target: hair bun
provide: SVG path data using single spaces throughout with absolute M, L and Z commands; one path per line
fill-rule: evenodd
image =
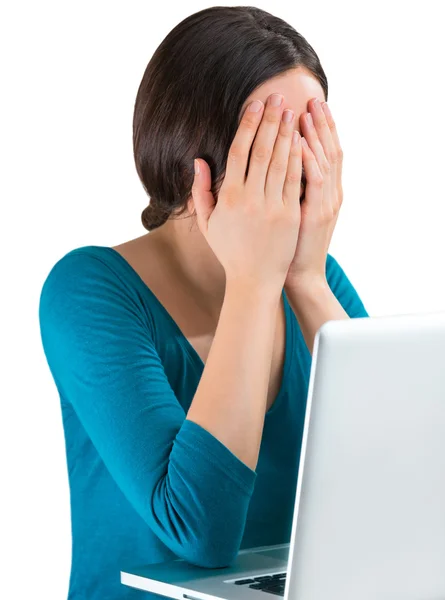
M 144 210 L 141 215 L 141 220 L 144 227 L 146 229 L 149 231 L 159 227 L 165 223 L 171 214 L 171 210 L 159 205 L 152 197 L 149 204 Z

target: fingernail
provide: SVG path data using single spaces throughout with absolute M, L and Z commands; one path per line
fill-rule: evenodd
M 279 94 L 272 94 L 270 97 L 270 105 L 275 107 L 280 106 L 283 100 L 284 96 Z
M 194 160 L 194 170 L 195 174 L 199 175 L 200 171 L 200 168 L 199 163 L 195 158 Z
M 298 143 L 300 139 L 300 135 L 298 131 L 296 129 L 293 134 L 293 141 L 292 139 L 293 144 L 298 144 Z
M 251 112 L 258 112 L 261 110 L 262 106 L 263 105 L 261 101 L 257 100 L 255 100 L 249 105 L 248 110 Z
M 325 111 L 326 115 L 331 116 L 331 112 L 327 103 L 325 102 L 323 103 L 322 104 L 323 110 Z
M 282 119 L 284 123 L 288 123 L 293 119 L 294 115 L 293 111 L 289 109 L 285 109 L 282 115 Z

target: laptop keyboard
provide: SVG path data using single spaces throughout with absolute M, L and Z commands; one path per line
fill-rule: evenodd
M 234 585 L 244 585 L 251 589 L 263 591 L 272 594 L 280 596 L 284 596 L 285 585 L 286 581 L 286 572 L 271 575 L 259 576 L 246 579 L 242 579 L 233 581 Z

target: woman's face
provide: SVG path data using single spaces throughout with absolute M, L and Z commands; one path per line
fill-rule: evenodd
M 310 99 L 316 97 L 322 102 L 326 101 L 323 89 L 315 76 L 303 67 L 298 67 L 265 82 L 250 94 L 243 104 L 240 114 L 240 120 L 245 109 L 254 99 L 258 99 L 265 103 L 269 95 L 273 93 L 281 93 L 284 97 L 283 109 L 288 108 L 294 111 L 295 117 L 295 127 L 301 134 L 302 130 L 300 121 L 301 115 L 308 111 L 307 104 Z M 303 166 L 300 198 L 303 199 L 306 182 L 305 172 Z

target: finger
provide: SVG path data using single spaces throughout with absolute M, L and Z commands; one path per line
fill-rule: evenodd
M 330 110 L 327 103 L 322 103 L 322 106 L 328 126 L 330 130 L 334 145 L 337 151 L 341 149 L 340 141 L 335 123 Z
M 335 186 L 337 178 L 337 155 L 334 146 L 334 142 L 323 110 L 318 99 L 315 98 L 310 101 L 310 109 L 314 127 L 311 129 L 311 133 L 315 131 L 315 135 L 320 143 L 322 150 L 316 156 L 323 178 L 323 214 L 331 214 L 333 208 L 331 204 L 335 197 L 332 191 Z
M 211 191 L 211 173 L 210 168 L 206 162 L 202 159 L 195 159 L 195 175 L 191 190 L 192 197 L 195 208 L 197 218 L 197 222 L 200 230 L 203 234 L 207 233 L 208 225 L 208 221 L 215 207 L 215 200 Z
M 324 152 L 324 149 L 316 131 L 311 113 L 305 113 L 302 120 L 303 122 L 303 134 L 311 150 L 315 157 L 321 172 L 325 176 L 330 175 L 331 168 L 328 160 Z
M 316 132 L 323 148 L 323 154 L 329 164 L 332 168 L 332 172 L 335 173 L 335 164 L 337 160 L 337 153 L 332 135 L 323 109 L 317 98 L 311 100 L 311 112 Z
M 243 115 L 229 150 L 223 185 L 227 186 L 234 187 L 244 184 L 250 150 L 254 139 L 261 121 L 264 105 L 260 100 L 255 100 L 249 104 Z
M 262 120 L 253 144 L 249 164 L 249 169 L 245 185 L 252 191 L 258 194 L 253 193 L 250 197 L 255 198 L 260 198 L 264 197 L 267 174 L 281 120 L 281 116 L 283 109 L 283 96 L 279 94 L 273 94 L 268 97 L 265 108 Z
M 321 173 L 315 156 L 304 137 L 302 139 L 302 155 L 307 181 L 305 192 L 305 197 L 304 204 L 309 207 L 313 207 L 316 212 L 318 208 L 321 212 L 323 203 L 323 177 Z M 315 214 L 319 214 L 317 211 Z
M 323 149 L 322 164 L 319 163 L 320 169 L 322 173 L 324 181 L 324 188 L 323 201 L 327 204 L 322 208 L 328 215 L 333 209 L 332 203 L 336 198 L 336 194 L 335 189 L 338 176 L 337 163 L 337 152 L 331 132 L 323 108 L 317 98 L 313 98 L 310 103 L 310 107 L 316 133 Z
M 299 212 L 300 208 L 300 196 L 302 192 L 301 182 L 302 174 L 302 156 L 301 137 L 298 131 L 293 131 L 292 139 L 285 182 L 283 190 L 283 203 L 290 205 L 292 212 Z
M 291 147 L 293 133 L 294 113 L 291 109 L 285 109 L 282 114 L 278 134 L 276 138 L 270 163 L 268 168 L 265 186 L 265 194 L 269 202 L 283 203 L 283 191 L 288 167 L 290 147 Z
M 336 126 L 330 110 L 327 103 L 322 103 L 322 106 L 328 126 L 329 127 L 334 144 L 335 151 L 337 155 L 336 167 L 337 181 L 339 181 L 342 173 L 343 153 L 340 142 Z

